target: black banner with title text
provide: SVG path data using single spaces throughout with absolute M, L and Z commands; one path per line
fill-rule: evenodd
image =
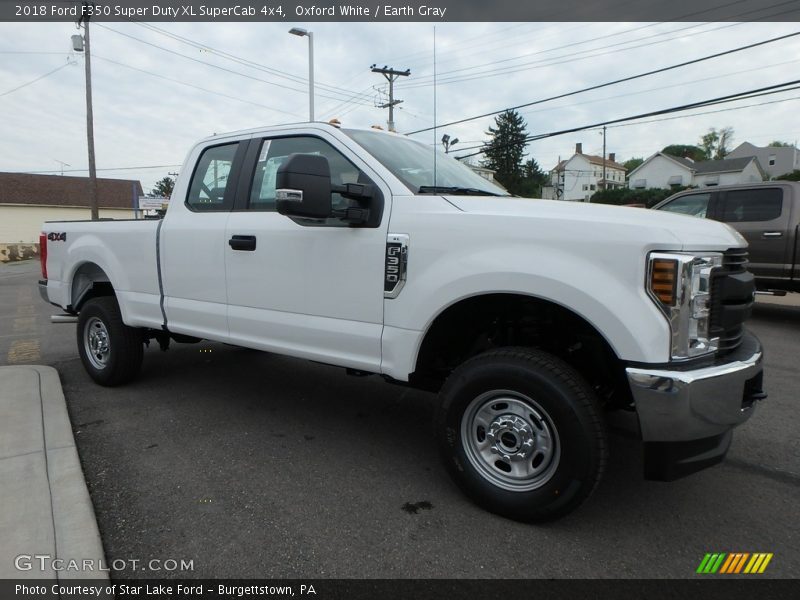
M 75 21 L 83 15 L 99 21 L 202 22 L 370 22 L 629 22 L 674 21 L 703 22 L 722 21 L 755 22 L 800 21 L 800 3 L 796 0 L 670 0 L 562 0 L 558 2 L 535 0 L 524 2 L 517 0 L 416 0 L 386 4 L 373 0 L 118 0 L 88 2 L 83 0 L 54 1 L 40 0 L 0 0 L 0 21 L 37 22 Z
M 5 600 L 26 598 L 45 599 L 81 598 L 126 599 L 136 600 L 145 598 L 211 600 L 234 598 L 307 598 L 315 600 L 375 599 L 454 600 L 460 598 L 536 598 L 542 600 L 584 599 L 646 600 L 701 598 L 705 600 L 734 600 L 757 597 L 761 600 L 783 599 L 798 596 L 798 580 L 739 579 L 725 578 L 697 580 L 573 580 L 533 579 L 504 580 L 470 579 L 455 580 L 449 579 L 420 580 L 320 579 L 255 580 L 165 579 L 98 580 L 62 578 L 58 580 L 0 580 L 0 597 Z

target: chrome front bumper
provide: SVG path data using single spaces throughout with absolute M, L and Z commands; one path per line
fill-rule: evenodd
M 645 474 L 649 479 L 670 480 L 720 462 L 724 457 L 730 444 L 732 429 L 746 421 L 753 414 L 756 402 L 767 397 L 762 390 L 763 368 L 763 350 L 757 337 L 747 332 L 739 348 L 718 364 L 690 370 L 657 369 L 629 367 L 626 371 L 636 410 L 642 439 L 645 443 Z
M 745 333 L 745 338 L 739 348 L 721 364 L 686 371 L 637 368 L 626 369 L 644 441 L 686 441 L 718 435 L 737 426 L 747 420 L 753 413 L 755 401 L 762 398 L 761 385 L 763 351 L 759 341 L 753 334 Z

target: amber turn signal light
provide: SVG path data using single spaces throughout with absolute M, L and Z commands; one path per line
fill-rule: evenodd
M 675 305 L 677 285 L 677 268 L 678 264 L 676 260 L 666 259 L 653 259 L 651 269 L 650 288 L 654 295 L 664 304 L 668 306 Z

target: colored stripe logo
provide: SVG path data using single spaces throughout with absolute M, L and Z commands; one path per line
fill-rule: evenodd
M 769 563 L 773 557 L 773 553 L 706 553 L 696 571 L 699 574 L 759 574 L 764 573 Z

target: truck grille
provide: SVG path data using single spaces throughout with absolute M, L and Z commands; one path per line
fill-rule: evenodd
M 742 340 L 744 332 L 743 324 L 750 315 L 754 301 L 755 284 L 753 275 L 747 271 L 748 253 L 743 249 L 730 249 L 723 254 L 723 265 L 712 274 L 711 283 L 711 294 L 710 331 L 711 337 L 719 337 L 719 353 L 724 354 L 738 347 Z

